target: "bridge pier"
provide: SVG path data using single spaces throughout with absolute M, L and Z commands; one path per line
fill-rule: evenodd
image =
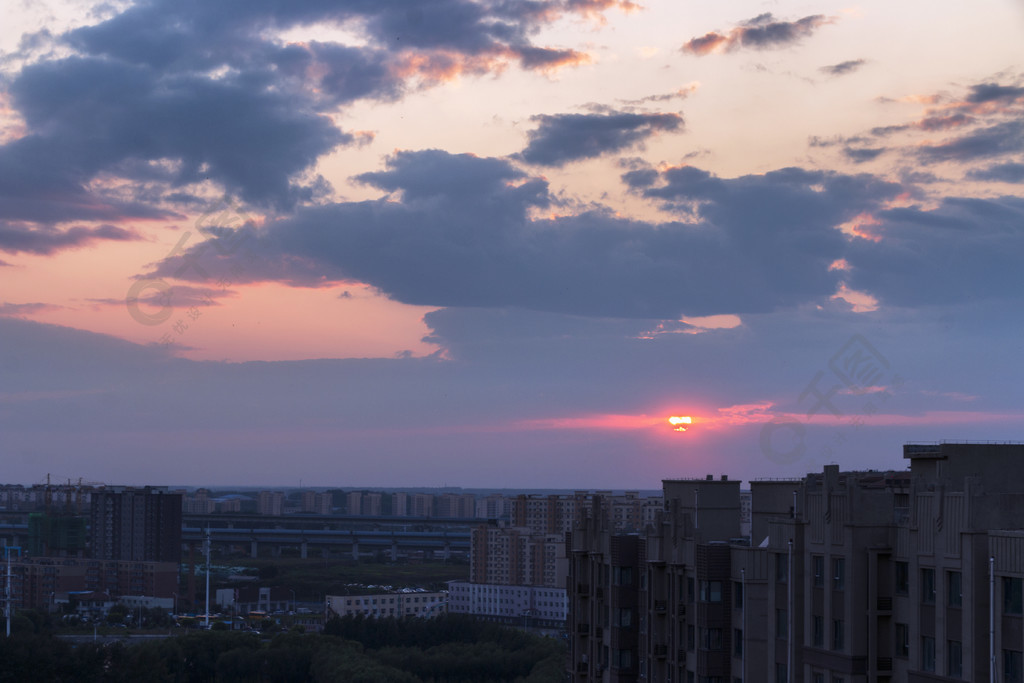
M 258 544 L 255 539 L 251 541 L 251 548 L 250 553 L 252 558 L 258 558 Z
M 354 540 L 352 544 L 352 556 L 354 560 L 358 561 L 359 557 L 359 548 L 358 541 Z
M 450 559 L 451 549 L 450 542 L 446 541 L 444 547 L 443 555 L 443 559 L 446 561 Z

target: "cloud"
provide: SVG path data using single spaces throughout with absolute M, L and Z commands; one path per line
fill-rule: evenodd
M 976 129 L 962 135 L 937 144 L 923 145 L 917 149 L 919 158 L 926 162 L 957 161 L 964 162 L 991 158 L 1024 151 L 1024 120 L 1015 120 Z
M 104 19 L 57 36 L 43 35 L 51 50 L 40 54 L 36 40 L 23 40 L 22 69 L 9 79 L 10 104 L 25 124 L 18 136 L 0 147 L 0 219 L 51 223 L 79 220 L 115 221 L 120 218 L 163 218 L 176 213 L 159 207 L 209 181 L 250 204 L 282 211 L 320 197 L 326 189 L 323 179 L 307 177 L 318 159 L 340 146 L 361 144 L 367 137 L 340 130 L 327 115 L 358 100 L 393 101 L 412 91 L 465 74 L 500 73 L 512 61 L 527 69 L 546 71 L 587 62 L 588 56 L 576 50 L 535 44 L 537 31 L 568 14 L 593 15 L 613 7 L 631 9 L 631 3 L 605 0 L 543 0 L 525 3 L 444 0 L 428 3 L 194 3 L 155 0 L 131 5 Z M 356 46 L 329 41 L 287 42 L 280 36 L 287 30 L 319 23 L 357 27 L 364 41 Z M 123 196 L 114 196 L 97 182 L 98 177 L 131 180 L 136 187 L 122 186 Z
M 970 93 L 967 98 L 967 102 L 974 104 L 994 102 L 1003 102 L 1012 103 L 1021 101 L 1024 97 L 1024 87 L 1016 86 L 1008 86 L 995 83 L 989 82 L 987 83 L 977 84 L 970 87 Z
M 833 23 L 835 19 L 820 15 L 810 15 L 794 21 L 779 21 L 770 13 L 764 13 L 745 22 L 726 32 L 713 31 L 690 40 L 682 48 L 683 52 L 700 56 L 719 51 L 730 51 L 742 48 L 762 50 L 779 48 L 797 44 L 803 39 L 812 35 L 817 29 L 826 24 Z
M 841 76 L 850 74 L 858 70 L 867 63 L 865 59 L 858 59 L 856 60 L 850 60 L 831 65 L 820 67 L 819 71 L 831 76 Z
M 967 176 L 974 180 L 991 181 L 1013 183 L 1024 183 L 1024 163 L 1020 163 L 1008 162 L 1010 163 L 998 164 L 982 169 L 975 169 L 968 172 Z
M 880 240 L 854 240 L 845 257 L 852 267 L 847 274 L 851 288 L 870 293 L 884 304 L 907 307 L 922 306 L 943 306 L 959 303 L 990 301 L 1009 302 L 1019 299 L 1020 289 L 1015 260 L 1024 250 L 1024 200 L 1016 197 L 1003 197 L 993 199 L 945 198 L 936 209 L 929 210 L 913 207 L 888 209 L 874 214 L 878 222 L 871 230 Z
M 507 161 L 431 150 L 399 153 L 389 158 L 386 170 L 357 177 L 390 194 L 385 199 L 312 207 L 248 232 L 257 260 L 218 256 L 215 249 L 205 249 L 206 272 L 238 263 L 252 281 L 277 280 L 308 287 L 356 280 L 370 285 L 400 302 L 434 306 L 518 308 L 580 315 L 663 319 L 774 310 L 829 298 L 836 290 L 841 276 L 828 267 L 843 255 L 846 239 L 837 226 L 894 198 L 902 188 L 869 176 L 851 176 L 795 169 L 725 180 L 693 167 L 670 168 L 647 180 L 640 193 L 686 220 L 658 223 L 624 219 L 600 208 L 572 216 L 533 218 L 551 202 L 546 181 L 528 176 Z M 201 279 L 197 268 L 183 269 L 184 259 L 195 253 L 162 262 L 152 276 Z
M 94 58 L 73 58 L 27 66 L 10 86 L 15 103 L 32 131 L 41 131 L 32 137 L 41 153 L 39 161 L 27 160 L 30 172 L 42 163 L 65 167 L 81 182 L 130 160 L 174 161 L 173 186 L 214 179 L 252 204 L 287 206 L 306 196 L 307 191 L 293 182 L 293 177 L 335 146 L 353 142 L 353 136 L 339 132 L 328 119 L 313 111 L 309 102 L 295 96 L 258 87 L 242 78 L 211 79 L 192 75 L 160 74 L 147 67 Z M 0 168 L 11 149 L 0 147 Z
M 697 82 L 693 82 L 688 85 L 671 92 L 652 95 L 637 99 L 631 100 L 620 100 L 623 104 L 632 105 L 641 105 L 656 102 L 666 102 L 674 100 L 682 100 L 687 98 L 696 91 L 701 85 Z
M 58 310 L 64 307 L 51 304 L 38 302 L 28 303 L 20 303 L 0 302 L 0 316 L 12 316 L 29 315 L 37 313 Z
M 62 230 L 45 227 L 36 227 L 15 223 L 0 222 L 0 250 L 9 253 L 17 253 L 21 252 L 46 255 L 65 249 L 87 246 L 99 241 L 127 241 L 140 239 L 135 232 L 111 225 L 102 225 L 95 227 L 75 226 Z
M 609 113 L 541 115 L 531 118 L 540 125 L 528 134 L 529 143 L 520 155 L 527 163 L 549 166 L 560 166 L 573 161 L 591 158 L 633 147 L 659 132 L 675 132 L 683 129 L 683 118 L 677 114 L 650 113 L 646 114 L 613 111 Z
M 862 163 L 873 160 L 885 152 L 886 148 L 856 148 L 847 146 L 843 149 L 843 153 L 847 158 L 856 163 Z

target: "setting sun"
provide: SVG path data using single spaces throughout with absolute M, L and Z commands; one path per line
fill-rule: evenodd
M 671 425 L 673 425 L 674 431 L 687 431 L 687 427 L 682 425 L 688 425 L 692 423 L 691 417 L 672 416 L 668 420 Z

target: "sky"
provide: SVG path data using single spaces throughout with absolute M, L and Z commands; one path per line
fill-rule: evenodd
M 289 0 L 11 1 L 0 29 L 0 456 L 8 483 L 82 480 L 109 483 L 367 487 L 660 488 L 661 479 L 728 475 L 740 479 L 799 477 L 833 462 L 845 469 L 903 469 L 904 442 L 1024 440 L 1024 290 L 1018 262 L 1024 250 L 1024 5 L 1015 0 L 875 2 L 680 2 L 676 0 Z M 680 432 L 668 417 L 691 417 Z

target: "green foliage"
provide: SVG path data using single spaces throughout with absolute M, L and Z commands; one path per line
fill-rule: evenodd
M 125 619 L 129 611 L 127 606 L 121 603 L 117 603 L 108 610 L 106 618 L 107 623 L 112 625 L 124 623 Z
M 0 645 L 0 682 L 34 680 L 81 681 L 115 683 L 141 681 L 175 683 L 315 683 L 339 681 L 354 683 L 415 683 L 515 681 L 519 683 L 544 683 L 562 680 L 565 653 L 563 643 L 476 621 L 460 615 L 446 615 L 435 619 L 369 620 L 362 617 L 332 620 L 325 635 L 310 635 L 295 631 L 277 634 L 269 643 L 252 634 L 227 631 L 194 631 L 180 636 L 135 644 L 87 642 L 74 647 L 46 633 L 34 633 L 32 618 L 23 617 L 25 629 Z

